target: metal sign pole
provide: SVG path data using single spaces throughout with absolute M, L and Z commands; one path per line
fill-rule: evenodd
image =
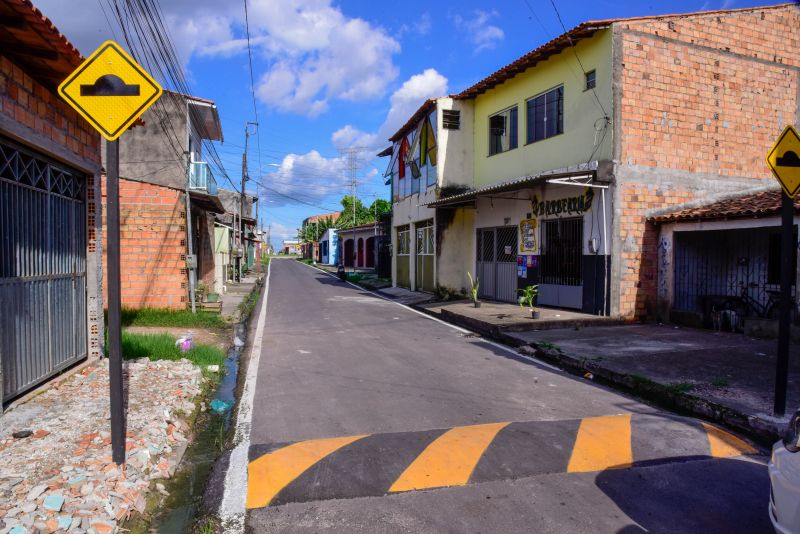
M 107 180 L 107 230 L 108 234 L 106 251 L 108 279 L 108 348 L 109 364 L 112 458 L 115 463 L 122 465 L 125 461 L 125 443 L 121 335 L 120 257 L 120 226 L 119 189 L 119 149 L 118 140 L 107 141 L 107 156 L 106 160 Z
M 788 373 L 790 329 L 792 302 L 791 292 L 792 278 L 797 274 L 792 272 L 793 256 L 796 252 L 794 245 L 794 200 L 783 191 L 782 194 L 781 274 L 779 313 L 779 329 L 776 368 L 774 415 L 783 416 L 785 412 L 786 404 Z

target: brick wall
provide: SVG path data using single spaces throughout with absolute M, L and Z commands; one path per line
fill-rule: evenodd
M 619 312 L 628 317 L 653 318 L 656 301 L 657 228 L 646 222 L 646 211 L 707 197 L 711 193 L 759 186 L 772 177 L 763 159 L 785 125 L 796 121 L 800 59 L 800 7 L 783 7 L 617 23 L 615 34 L 619 77 L 618 154 L 617 229 L 622 241 L 619 263 Z
M 0 54 L 0 111 L 53 142 L 66 148 L 71 152 L 89 161 L 100 164 L 100 135 L 52 90 L 37 82 L 6 57 Z
M 185 270 L 185 205 L 180 191 L 166 187 L 124 179 L 120 179 L 121 300 L 124 307 L 139 308 L 147 307 L 181 309 L 186 308 L 187 296 L 187 278 Z M 102 184 L 103 205 L 106 203 L 106 179 L 103 175 Z M 108 273 L 104 256 L 103 263 L 104 274 Z M 107 306 L 107 287 L 104 300 Z M 106 244 L 106 234 L 104 230 L 104 247 Z

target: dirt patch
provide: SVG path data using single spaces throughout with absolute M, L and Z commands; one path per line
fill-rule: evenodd
M 188 333 L 192 336 L 194 342 L 207 345 L 215 346 L 224 351 L 228 349 L 232 342 L 232 335 L 230 330 L 226 329 L 208 329 L 193 327 L 172 327 L 156 326 L 152 327 L 138 326 L 123 327 L 123 330 L 130 333 L 145 334 L 157 334 L 166 333 L 178 338 L 183 336 Z

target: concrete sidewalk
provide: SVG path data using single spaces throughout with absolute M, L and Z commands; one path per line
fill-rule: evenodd
M 604 317 L 562 309 L 539 307 L 535 309 L 541 313 L 538 319 L 532 319 L 529 309 L 512 303 L 489 301 L 481 301 L 481 306 L 476 309 L 470 300 L 456 300 L 454 301 L 439 301 L 420 304 L 418 306 L 421 310 L 437 315 L 442 319 L 482 334 L 494 337 L 513 344 L 513 339 L 505 335 L 506 333 L 592 326 L 593 325 L 615 325 L 622 324 L 622 320 L 615 317 Z
M 223 318 L 233 317 L 234 321 L 238 321 L 240 317 L 239 305 L 246 299 L 258 282 L 260 278 L 264 276 L 265 272 L 257 273 L 252 271 L 244 277 L 240 283 L 230 282 L 226 284 L 227 289 L 226 293 L 222 296 L 222 303 L 221 314 Z
M 772 417 L 774 393 L 776 340 L 753 339 L 740 334 L 662 325 L 626 325 L 618 326 L 564 329 L 534 332 L 509 333 L 521 350 L 580 374 L 591 373 L 592 378 L 635 393 L 663 405 L 714 420 L 768 442 L 779 438 L 789 418 L 800 405 L 800 345 L 791 344 L 787 412 L 784 418 Z

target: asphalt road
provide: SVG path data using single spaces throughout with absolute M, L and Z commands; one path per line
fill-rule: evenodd
M 740 439 L 692 419 L 676 417 L 605 388 L 526 359 L 506 349 L 358 289 L 294 260 L 272 262 L 267 313 L 254 402 L 250 439 L 247 525 L 258 532 L 771 532 L 767 511 L 769 489 L 764 456 Z

